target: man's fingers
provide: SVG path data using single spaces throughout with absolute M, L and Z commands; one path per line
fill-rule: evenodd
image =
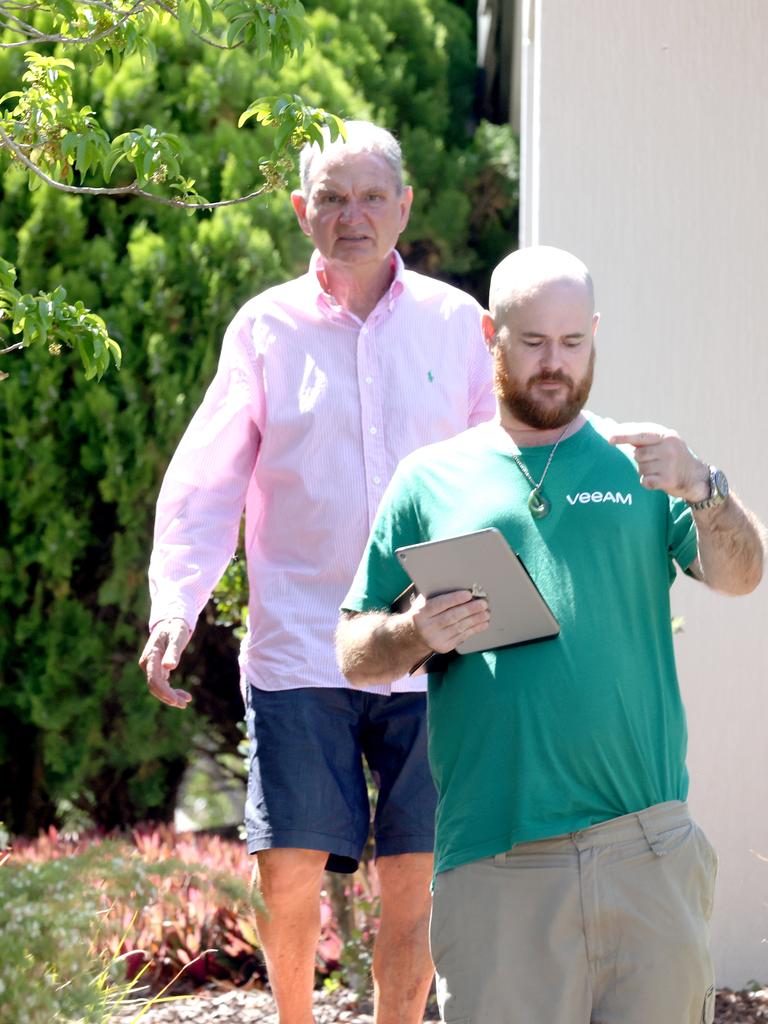
M 183 690 L 172 688 L 166 681 L 160 680 L 151 680 L 149 683 L 150 692 L 158 699 L 169 706 L 183 709 L 189 704 L 192 699 L 192 695 Z
M 472 613 L 466 616 L 457 624 L 459 628 L 464 634 L 463 639 L 487 628 L 490 622 L 490 611 L 486 602 L 477 600 L 477 604 L 482 606 Z
M 437 613 L 427 605 L 425 611 L 435 624 L 442 628 L 449 628 L 453 627 L 462 628 L 466 622 L 489 615 L 487 600 L 479 598 L 472 598 L 471 593 L 469 600 L 447 608 L 443 611 Z
M 143 669 L 145 669 L 155 649 L 156 639 L 156 634 L 153 630 L 143 649 L 138 662 L 139 666 Z
M 640 482 L 643 487 L 649 490 L 666 490 L 665 484 L 660 476 L 656 474 L 643 474 L 640 478 Z
M 440 614 L 450 609 L 459 607 L 469 603 L 474 599 L 470 590 L 458 590 L 430 598 L 425 601 L 423 607 L 426 613 L 431 616 Z
M 162 658 L 162 665 L 167 668 L 172 669 L 177 667 L 182 653 L 186 646 L 190 636 L 190 631 L 186 624 L 177 620 L 172 627 L 169 627 L 167 645 Z
M 158 622 L 153 629 L 139 659 L 139 665 L 145 672 L 150 692 L 158 699 L 169 706 L 183 708 L 192 700 L 191 695 L 183 690 L 173 688 L 169 684 L 170 671 L 178 665 L 181 655 L 191 636 L 191 630 L 183 619 L 171 619 Z
M 635 433 L 625 433 L 612 435 L 609 440 L 612 445 L 629 444 L 637 448 L 658 444 L 665 439 L 665 435 L 651 432 L 639 432 Z
M 651 465 L 660 462 L 660 457 L 663 453 L 663 449 L 659 449 L 658 446 L 647 446 L 643 447 L 637 447 L 634 453 L 635 461 L 642 466 Z
M 650 422 L 628 422 L 617 425 L 615 433 L 608 439 L 612 445 L 630 444 L 638 448 L 658 444 L 667 439 L 679 437 L 676 432 L 662 425 Z
M 183 708 L 192 700 L 191 694 L 183 690 L 170 687 L 169 680 L 170 669 L 164 666 L 158 650 L 153 650 L 149 655 L 146 664 L 147 681 L 150 692 L 158 699 L 169 706 Z
M 464 640 L 487 627 L 490 620 L 490 613 L 487 600 L 473 597 L 470 591 L 458 591 L 427 600 L 419 611 L 414 614 L 414 622 L 423 640 L 434 650 L 444 652 L 452 649 Z
M 459 618 L 445 628 L 444 635 L 448 642 L 447 649 L 452 649 L 470 637 L 488 628 L 490 621 L 490 612 L 486 601 L 477 600 L 471 603 L 480 607 Z

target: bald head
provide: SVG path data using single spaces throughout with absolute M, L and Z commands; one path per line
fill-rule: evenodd
M 578 416 L 589 395 L 595 359 L 594 339 L 600 317 L 595 313 L 592 279 L 586 266 L 572 254 L 556 248 L 542 246 L 521 249 L 507 256 L 497 267 L 492 275 L 489 306 L 491 312 L 483 317 L 483 330 L 494 359 L 495 389 L 503 421 L 513 427 L 546 431 L 566 426 Z
M 513 310 L 543 291 L 553 288 L 578 289 L 589 303 L 590 311 L 594 313 L 594 292 L 592 278 L 585 264 L 569 252 L 551 246 L 536 246 L 516 250 L 499 263 L 492 274 L 489 299 L 489 308 L 492 316 L 497 325 L 506 321 Z

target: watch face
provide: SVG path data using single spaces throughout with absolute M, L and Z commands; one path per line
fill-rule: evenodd
M 728 496 L 729 492 L 729 486 L 725 475 L 722 470 L 716 469 L 713 475 L 713 481 L 716 492 L 723 496 L 724 498 Z

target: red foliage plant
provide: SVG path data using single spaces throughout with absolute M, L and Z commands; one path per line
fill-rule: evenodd
M 13 843 L 12 862 L 21 863 L 75 857 L 108 840 L 125 846 L 126 857 L 140 860 L 152 885 L 152 897 L 141 906 L 134 900 L 112 896 L 105 857 L 105 877 L 94 882 L 104 893 L 104 907 L 112 926 L 104 931 L 102 951 L 123 960 L 129 981 L 145 968 L 142 980 L 157 989 L 183 970 L 177 992 L 217 979 L 228 984 L 262 986 L 264 979 L 263 959 L 259 952 L 253 910 L 248 894 L 253 863 L 243 843 L 204 833 L 177 833 L 170 826 L 156 825 L 135 828 L 128 837 L 92 833 L 68 836 L 51 827 L 34 840 L 19 839 Z M 341 944 L 329 903 L 323 900 L 319 971 L 324 974 L 338 966 Z

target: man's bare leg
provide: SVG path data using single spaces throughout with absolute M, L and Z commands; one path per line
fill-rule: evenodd
M 312 1002 L 315 968 L 315 955 L 320 933 L 320 893 L 327 856 L 325 852 L 301 849 L 278 848 L 257 852 L 257 869 L 253 874 L 267 912 L 256 914 L 258 933 L 265 957 L 270 985 L 277 1006 L 280 1024 L 313 1024 Z
M 373 969 L 375 1010 L 374 1015 L 375 1024 L 422 1024 L 426 1002 L 433 975 L 433 967 L 429 953 L 428 936 L 431 902 L 430 885 L 433 861 L 432 854 L 415 853 L 382 857 L 376 860 L 381 892 L 381 918 L 374 950 Z

